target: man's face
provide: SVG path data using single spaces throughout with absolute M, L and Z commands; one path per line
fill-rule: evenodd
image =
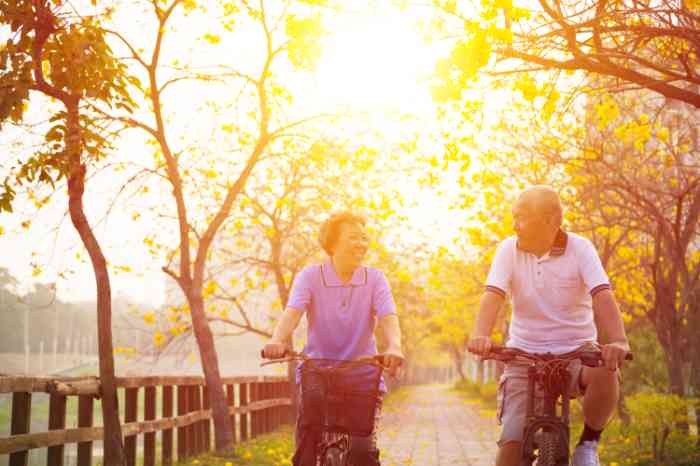
M 546 237 L 546 233 L 551 227 L 547 217 L 536 209 L 531 201 L 525 197 L 521 196 L 516 202 L 512 210 L 514 224 L 514 228 L 519 240 L 526 244 L 531 244 L 540 240 Z
M 342 257 L 346 261 L 357 266 L 361 263 L 368 250 L 369 240 L 366 229 L 363 225 L 356 223 L 344 223 L 340 225 L 340 230 L 334 251 L 334 256 Z

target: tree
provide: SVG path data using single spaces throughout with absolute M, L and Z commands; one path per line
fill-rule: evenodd
M 539 70 L 581 71 L 589 75 L 607 77 L 617 90 L 645 88 L 700 109 L 699 77 L 697 73 L 700 44 L 697 40 L 697 31 L 700 27 L 700 4 L 678 0 L 609 2 L 604 0 L 577 2 L 540 0 L 535 3 L 489 0 L 482 2 L 477 12 L 460 11 L 455 1 L 436 0 L 435 4 L 451 18 L 457 18 L 459 39 L 452 50 L 451 56 L 438 67 L 441 83 L 438 94 L 446 98 L 457 95 L 483 70 L 494 74 L 527 73 Z
M 162 269 L 177 282 L 185 297 L 198 347 L 211 404 L 214 424 L 216 450 L 222 452 L 232 445 L 233 437 L 212 334 L 205 308 L 206 265 L 211 255 L 215 239 L 228 217 L 238 208 L 236 204 L 257 164 L 276 150 L 275 146 L 288 137 L 290 132 L 308 120 L 288 120 L 282 110 L 289 105 L 291 96 L 278 77 L 276 67 L 286 56 L 293 67 L 309 68 L 318 56 L 322 30 L 319 18 L 305 2 L 288 1 L 273 8 L 262 1 L 256 7 L 247 1 L 240 5 L 226 2 L 216 5 L 200 5 L 201 12 L 212 8 L 226 35 L 233 33 L 236 27 L 252 27 L 261 34 L 262 41 L 258 43 L 262 58 L 255 72 L 246 72 L 235 66 L 226 66 L 204 72 L 196 70 L 194 65 L 174 63 L 172 69 L 163 64 L 167 35 L 176 14 L 181 9 L 185 15 L 192 15 L 198 7 L 195 2 L 179 0 L 163 3 L 155 0 L 148 5 L 155 23 L 154 39 L 150 46 L 150 56 L 117 30 L 113 33 L 125 47 L 135 65 L 132 71 L 145 77 L 145 86 L 135 86 L 151 106 L 153 122 L 133 117 L 104 113 L 108 118 L 144 132 L 157 150 L 154 155 L 157 170 L 170 185 L 177 227 L 179 246 L 169 255 L 173 261 Z M 239 121 L 227 122 L 214 130 L 216 134 L 234 150 L 221 151 L 193 138 L 180 146 L 169 129 L 167 104 L 175 101 L 176 97 L 166 98 L 174 85 L 186 82 L 198 83 L 200 88 L 192 91 L 206 94 L 205 90 L 217 85 L 230 96 L 235 88 L 242 116 Z M 201 39 L 213 47 L 221 47 L 226 37 L 207 31 Z M 212 99 L 211 106 L 219 105 Z
M 131 100 L 128 94 L 124 67 L 112 54 L 98 20 L 93 17 L 74 16 L 64 11 L 60 1 L 40 1 L 10 0 L 0 2 L 0 23 L 11 28 L 12 35 L 0 53 L 0 122 L 23 120 L 31 92 L 55 99 L 63 106 L 51 118 L 52 125 L 45 134 L 45 147 L 15 168 L 14 180 L 6 179 L 0 198 L 0 209 L 11 211 L 15 190 L 11 183 L 35 182 L 53 184 L 64 177 L 67 182 L 70 218 L 90 256 L 97 284 L 97 304 L 99 359 L 104 427 L 105 465 L 123 465 L 124 457 L 116 391 L 111 330 L 111 292 L 106 260 L 84 212 L 83 198 L 88 165 L 103 156 L 108 146 L 93 115 L 84 111 L 83 102 L 90 101 L 97 105 L 115 105 L 130 110 Z

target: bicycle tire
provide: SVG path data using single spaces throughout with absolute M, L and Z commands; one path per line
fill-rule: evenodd
M 556 432 L 541 432 L 538 444 L 538 452 L 536 466 L 557 466 L 559 443 L 559 438 Z
M 321 466 L 345 466 L 345 462 L 343 460 L 343 453 L 340 448 L 335 446 L 331 446 L 325 451 L 321 460 Z

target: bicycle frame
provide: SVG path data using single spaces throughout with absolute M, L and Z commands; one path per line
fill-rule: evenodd
M 523 435 L 522 466 L 531 466 L 534 460 L 538 458 L 538 466 L 569 466 L 570 418 L 570 374 L 567 367 L 575 360 L 580 360 L 582 364 L 591 367 L 597 367 L 602 363 L 601 352 L 596 346 L 588 346 L 564 355 L 542 354 L 530 354 L 520 350 L 500 347 L 493 347 L 491 351 L 484 359 L 495 359 L 506 363 L 518 359 L 528 362 L 528 381 L 525 425 Z M 537 391 L 538 386 L 542 387 L 543 396 L 541 409 L 536 409 Z M 563 378 L 558 385 L 550 383 L 554 378 L 554 370 L 558 370 L 555 376 Z M 561 398 L 561 413 L 557 414 L 557 404 Z M 626 360 L 633 359 L 632 354 L 628 352 Z M 536 457 L 534 451 L 539 450 Z
M 537 394 L 537 383 L 548 377 L 545 373 L 548 369 L 547 365 L 534 363 L 528 367 L 528 390 L 526 410 L 526 421 L 523 436 L 523 466 L 530 466 L 535 459 L 534 450 L 541 447 L 537 439 L 537 432 L 551 432 L 557 440 L 556 464 L 568 465 L 569 459 L 570 415 L 569 372 L 562 372 L 565 378 L 563 385 L 565 389 L 562 394 L 549 392 L 546 384 L 542 384 L 543 400 L 541 414 L 536 413 L 535 405 Z M 561 415 L 557 415 L 557 402 L 561 396 Z

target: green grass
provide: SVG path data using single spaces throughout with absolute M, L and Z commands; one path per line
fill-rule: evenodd
M 269 434 L 262 435 L 252 440 L 243 443 L 237 446 L 232 454 L 220 456 L 210 453 L 185 461 L 176 463 L 180 466 L 200 465 L 205 466 L 288 466 L 292 464 L 291 459 L 294 453 L 293 431 L 292 426 L 285 426 Z

